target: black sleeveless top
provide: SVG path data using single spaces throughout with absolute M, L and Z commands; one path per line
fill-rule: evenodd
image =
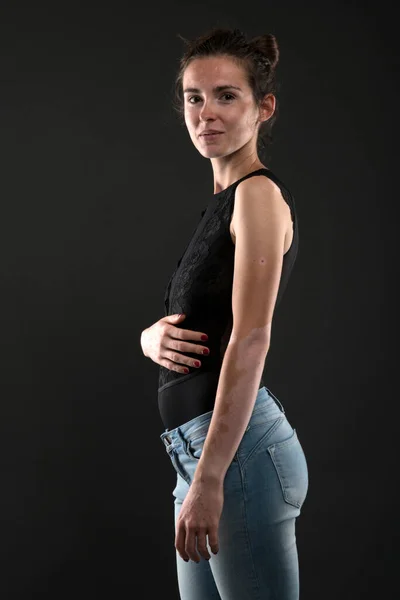
M 281 276 L 275 308 L 278 306 L 288 282 L 298 251 L 298 226 L 294 198 L 285 185 L 269 169 L 261 168 L 248 174 L 211 197 L 167 285 L 164 298 L 165 316 L 184 312 L 186 317 L 177 327 L 206 333 L 209 339 L 205 342 L 195 342 L 211 348 L 209 356 L 186 352 L 185 356 L 201 360 L 201 367 L 197 368 L 185 365 L 189 370 L 189 374 L 181 373 L 160 366 L 159 373 L 158 404 L 161 418 L 165 428 L 171 430 L 202 414 L 213 409 L 223 357 L 232 331 L 233 319 L 231 302 L 234 267 L 235 246 L 232 241 L 229 229 L 233 211 L 236 187 L 241 181 L 256 175 L 265 175 L 280 187 L 283 197 L 290 207 L 294 231 L 292 244 L 284 256 Z M 265 385 L 262 377 L 258 388 Z

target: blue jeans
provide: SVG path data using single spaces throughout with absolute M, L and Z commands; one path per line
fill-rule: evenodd
M 296 431 L 287 420 L 283 406 L 266 386 L 259 389 L 249 423 L 224 479 L 224 503 L 218 530 L 219 551 L 215 556 L 207 545 L 211 557 L 209 562 L 199 554 L 200 562 L 185 562 L 176 550 L 178 583 L 181 600 L 299 600 L 299 566 L 296 542 L 295 523 L 308 491 L 308 472 L 306 459 Z M 202 450 L 212 415 L 212 410 L 170 431 L 166 430 L 160 437 L 177 473 L 177 483 L 173 493 L 174 498 L 175 528 L 179 512 L 193 478 Z

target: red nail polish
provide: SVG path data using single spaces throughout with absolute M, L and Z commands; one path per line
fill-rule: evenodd
M 205 340 L 204 341 L 208 340 L 208 336 L 206 335 L 202 335 L 201 338 L 201 340 Z

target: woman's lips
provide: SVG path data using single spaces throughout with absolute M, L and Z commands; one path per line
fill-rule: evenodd
M 201 136 L 203 139 L 211 141 L 215 139 L 219 136 L 223 134 L 223 132 L 219 132 L 221 133 L 217 133 L 203 134 Z

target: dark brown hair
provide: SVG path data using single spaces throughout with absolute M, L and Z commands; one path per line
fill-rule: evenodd
M 196 58 L 208 56 L 229 56 L 240 66 L 244 68 L 247 82 L 251 89 L 255 103 L 259 107 L 265 95 L 271 93 L 276 97 L 276 93 L 279 87 L 275 79 L 275 69 L 279 59 L 279 50 L 275 36 L 271 34 L 260 35 L 248 41 L 241 30 L 217 27 L 191 41 L 187 40 L 178 34 L 179 38 L 186 44 L 187 48 L 179 63 L 179 70 L 175 81 L 173 107 L 178 113 L 184 124 L 183 76 L 187 66 Z M 258 151 L 272 142 L 271 130 L 278 116 L 278 98 L 276 98 L 276 104 L 274 113 L 271 118 L 260 124 L 258 136 Z

